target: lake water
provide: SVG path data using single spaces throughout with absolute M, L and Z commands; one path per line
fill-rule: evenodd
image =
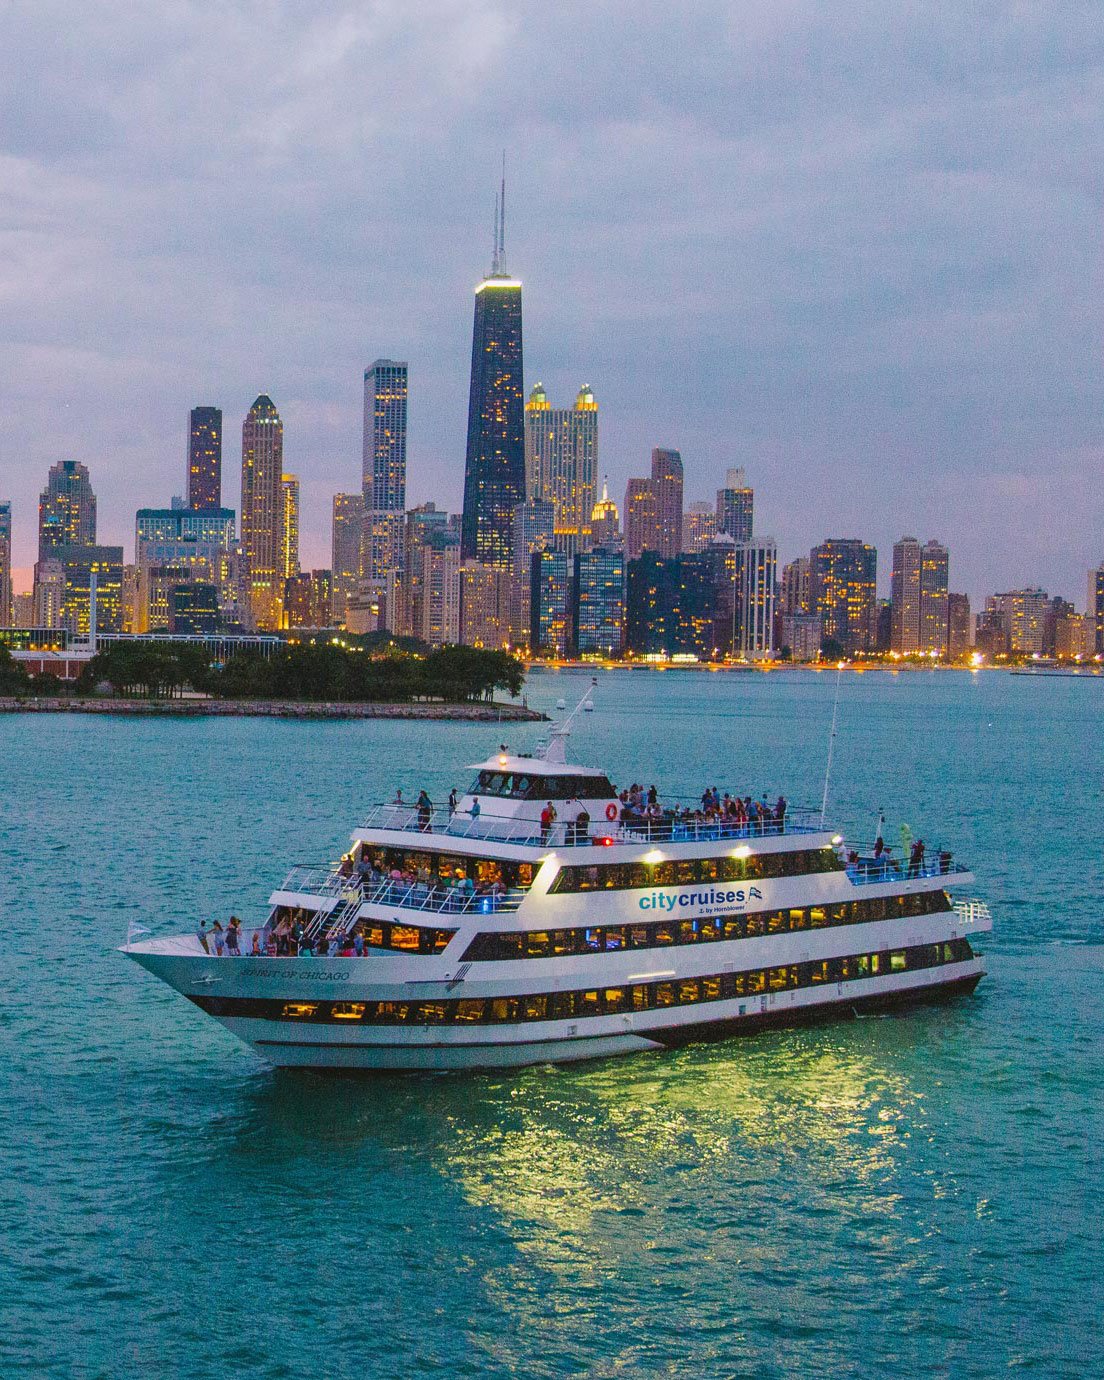
M 830 809 L 847 830 L 871 839 L 877 812 L 971 861 L 998 927 L 984 945 L 989 973 L 975 997 L 955 1005 L 599 1064 L 475 1077 L 343 1079 L 274 1073 L 206 1017 L 115 952 L 132 920 L 159 932 L 192 927 L 195 914 L 257 916 L 290 861 L 334 858 L 369 802 L 425 785 L 438 801 L 499 743 L 497 729 L 463 724 L 130 721 L 58 716 L 0 717 L 0 909 L 6 928 L 0 1046 L 0 1375 L 4 1377 L 360 1377 L 1095 1376 L 1104 1373 L 1101 1277 L 1104 816 L 1104 682 L 943 673 L 843 677 Z M 704 783 L 819 804 L 836 674 L 617 673 L 602 675 L 594 714 L 580 717 L 574 755 L 671 793 L 699 793 Z M 539 708 L 579 698 L 585 678 L 534 674 L 527 694 Z M 527 751 L 541 729 L 504 728 L 511 746 Z

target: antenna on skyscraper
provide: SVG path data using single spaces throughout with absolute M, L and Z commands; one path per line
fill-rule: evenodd
M 500 212 L 498 250 L 498 256 L 500 271 L 505 272 L 504 236 L 505 224 L 505 193 L 506 171 L 506 153 L 503 149 L 502 160 L 502 171 L 500 201 Z

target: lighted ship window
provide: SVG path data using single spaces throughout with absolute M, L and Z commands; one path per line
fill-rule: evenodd
M 387 1025 L 495 1024 L 578 1018 L 701 1004 L 859 980 L 892 973 L 919 971 L 972 959 L 974 955 L 967 939 L 945 942 L 751 970 L 612 987 L 506 997 L 450 999 L 431 1001 L 392 1001 L 287 1003 L 277 999 L 201 996 L 189 998 L 207 1013 L 220 1017 L 247 1017 L 274 1021 L 299 1020 L 328 1024 L 357 1020 L 362 1024 Z
M 844 868 L 833 848 L 825 847 L 820 849 L 758 853 L 741 856 L 728 855 L 716 858 L 569 866 L 561 867 L 550 889 L 554 893 L 605 890 L 633 890 L 698 883 L 740 881 L 840 871 Z

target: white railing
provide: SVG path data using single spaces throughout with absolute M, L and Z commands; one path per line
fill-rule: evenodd
M 989 906 L 986 902 L 976 899 L 966 899 L 955 902 L 954 909 L 962 924 L 982 928 L 992 928 L 992 914 Z
M 707 841 L 745 839 L 825 832 L 819 811 L 805 807 L 788 808 L 782 821 L 769 817 L 740 822 L 730 818 L 711 819 L 673 813 L 654 820 L 631 814 L 620 820 L 609 820 L 600 815 L 581 831 L 568 821 L 560 820 L 544 831 L 535 820 L 496 816 L 482 810 L 478 815 L 434 809 L 422 810 L 404 805 L 382 804 L 374 807 L 364 822 L 363 829 L 406 832 L 534 846 L 590 846 L 595 838 L 634 843 L 645 841 Z

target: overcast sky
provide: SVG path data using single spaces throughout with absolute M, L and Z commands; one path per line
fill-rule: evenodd
M 1083 604 L 1086 568 L 1104 558 L 1104 391 L 1101 380 L 1104 9 L 1098 0 L 925 3 L 921 0 L 742 0 L 738 3 L 352 3 L 269 0 L 0 0 L 0 497 L 13 499 L 16 566 L 34 562 L 37 495 L 55 459 L 85 461 L 99 499 L 99 540 L 133 545 L 133 511 L 183 492 L 187 409 L 210 402 L 225 409 L 224 502 L 239 507 L 240 423 L 255 395 L 268 391 L 285 421 L 285 464 L 303 480 L 303 565 L 329 565 L 329 497 L 359 484 L 362 368 L 378 355 L 410 360 L 409 500 L 460 504 L 474 285 L 488 266 L 499 151 L 509 151 L 507 265 L 524 280 L 526 388 L 542 379 L 557 406 L 589 382 L 601 403 L 600 462 L 617 500 L 656 444 L 682 450 L 689 500 L 712 496 L 729 465 L 743 464 L 756 490 L 756 524 L 788 560 L 827 535 L 858 536 L 878 544 L 880 584 L 887 585 L 892 541 L 905 532 L 950 545 L 952 586 L 973 594 L 1038 582 Z

